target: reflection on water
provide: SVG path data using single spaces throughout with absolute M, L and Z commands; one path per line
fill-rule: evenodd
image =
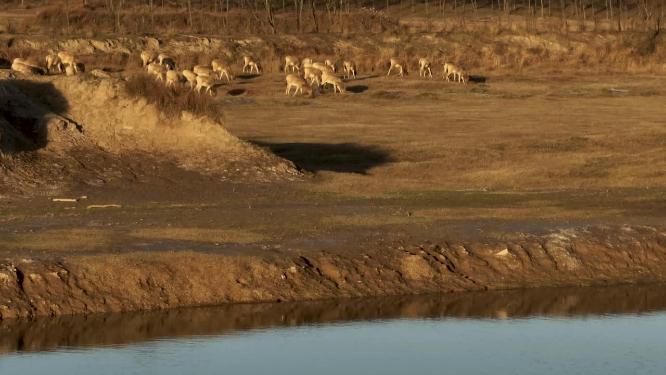
M 34 321 L 0 321 L 0 353 L 43 351 L 64 348 L 125 345 L 165 338 L 204 336 L 219 336 L 250 330 L 357 321 L 457 318 L 476 319 L 503 319 L 533 317 L 572 317 L 644 313 L 666 311 L 666 289 L 661 285 L 582 288 L 561 288 L 450 294 L 429 296 L 334 300 L 297 303 L 249 304 L 116 314 L 100 314 L 85 316 L 68 316 L 56 318 L 41 318 Z

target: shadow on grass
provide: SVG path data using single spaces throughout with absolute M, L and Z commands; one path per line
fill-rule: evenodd
M 389 153 L 381 148 L 373 146 L 367 146 L 350 143 L 329 144 L 321 143 L 272 143 L 260 141 L 251 141 L 256 145 L 267 148 L 277 155 L 291 161 L 301 168 L 311 172 L 324 171 L 330 171 L 344 173 L 353 173 L 366 174 L 369 169 L 393 161 Z
M 479 83 L 485 83 L 487 80 L 488 79 L 484 76 L 474 75 L 470 75 L 468 79 L 470 81 L 468 82 Z
M 243 73 L 236 76 L 237 79 L 246 80 L 251 80 L 261 76 L 260 74 L 252 73 Z
M 227 95 L 232 96 L 239 96 L 243 95 L 248 91 L 244 89 L 231 89 L 227 91 Z
M 368 86 L 364 85 L 352 85 L 354 86 L 350 86 L 346 87 L 346 91 L 354 93 L 362 93 L 368 90 Z

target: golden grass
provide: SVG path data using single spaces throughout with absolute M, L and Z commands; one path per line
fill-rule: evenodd
M 112 232 L 100 229 L 56 229 L 38 232 L 14 234 L 3 236 L 0 240 L 0 249 L 13 251 L 24 249 L 42 251 L 90 251 L 105 247 L 112 243 L 115 236 Z
M 158 82 L 152 77 L 145 73 L 133 74 L 128 78 L 125 87 L 126 92 L 132 97 L 143 98 L 155 106 L 168 116 L 176 118 L 180 117 L 181 113 L 185 111 L 199 115 L 204 115 L 214 120 L 219 120 L 222 116 L 221 105 L 212 103 L 213 101 L 209 95 L 195 93 L 187 87 L 181 87 L 174 90 L 166 88 L 163 82 Z
M 338 215 L 326 217 L 322 219 L 322 223 L 326 225 L 333 226 L 371 227 L 386 225 L 393 225 L 408 224 L 418 222 L 424 222 L 429 221 L 421 217 L 417 218 L 408 216 L 406 212 L 404 216 L 392 215 L 371 214 L 359 215 Z

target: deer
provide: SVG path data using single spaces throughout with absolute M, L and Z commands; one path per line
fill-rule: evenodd
M 258 75 L 260 72 L 259 64 L 253 60 L 254 59 L 250 56 L 247 55 L 243 57 L 244 61 L 244 65 L 242 70 L 244 73 L 248 71 L 251 73 L 255 70 Z
M 208 92 L 212 97 L 216 81 L 214 78 L 209 76 L 197 76 L 196 81 L 196 85 L 195 90 L 199 93 L 201 93 L 201 90 L 204 89 L 204 92 Z
M 211 65 L 213 72 L 214 72 L 218 73 L 219 79 L 226 77 L 226 78 L 229 83 L 233 79 L 233 75 L 231 73 L 231 69 L 226 63 L 221 60 L 212 60 Z
M 33 61 L 20 58 L 16 58 L 12 61 L 11 70 L 25 74 L 38 74 L 42 75 L 45 73 L 44 69 L 40 67 Z
M 193 67 L 192 71 L 198 76 L 212 76 L 213 74 L 213 70 L 211 66 L 199 65 L 197 65 Z
M 156 53 L 153 51 L 145 50 L 141 52 L 140 57 L 142 62 L 142 66 L 145 67 L 149 64 L 156 61 L 158 57 Z
M 157 60 L 159 64 L 164 66 L 169 70 L 175 70 L 176 68 L 176 64 L 175 59 L 163 53 L 161 53 L 157 56 Z
M 418 60 L 419 68 L 419 75 L 422 77 L 433 77 L 431 67 L 431 62 L 426 58 L 421 58 Z
M 166 81 L 165 83 L 167 88 L 171 87 L 175 89 L 176 85 L 180 82 L 180 76 L 177 71 L 173 70 L 168 70 L 166 73 Z
M 332 60 L 328 59 L 326 59 L 324 63 L 324 65 L 325 65 L 331 69 L 331 71 L 335 73 L 336 72 L 336 68 L 335 64 Z
M 327 84 L 331 84 L 333 86 L 334 92 L 334 93 L 338 92 L 341 94 L 345 92 L 344 84 L 343 83 L 341 79 L 335 75 L 329 72 L 323 70 L 321 80 L 321 85 L 323 86 Z
M 54 69 L 57 69 L 58 73 L 63 73 L 64 67 L 60 59 L 57 55 L 52 53 L 53 54 L 49 54 L 45 57 L 46 67 L 46 72 L 49 73 Z
M 154 63 L 150 63 L 147 67 L 147 70 L 148 74 L 153 75 L 157 81 L 163 81 L 165 80 L 166 68 L 162 65 L 152 62 Z
M 300 71 L 299 62 L 297 58 L 293 56 L 285 56 L 285 60 L 284 71 L 285 75 L 289 71 L 293 72 L 292 73 L 296 71 Z
M 57 53 L 57 56 L 60 60 L 62 64 L 66 65 L 70 65 L 75 73 L 79 72 L 78 64 L 76 56 L 68 52 L 62 52 L 62 51 Z
M 296 88 L 292 96 L 296 96 L 299 92 L 303 95 L 303 90 L 305 89 L 311 92 L 311 90 L 308 86 L 305 80 L 298 75 L 292 73 L 286 76 L 286 85 L 287 85 L 285 93 L 286 95 L 290 95 L 291 89 Z
M 315 62 L 311 64 L 311 68 L 313 68 L 321 71 L 322 72 L 328 72 L 332 74 L 334 73 L 330 66 L 326 65 L 325 63 Z
M 197 75 L 193 72 L 190 70 L 185 69 L 181 73 L 185 79 L 186 79 L 189 84 L 191 89 L 194 90 L 195 87 L 197 82 L 196 81 Z
M 345 60 L 343 63 L 343 77 L 346 79 L 352 78 L 356 79 L 356 64 L 352 61 Z
M 390 76 L 391 72 L 394 68 L 399 71 L 398 72 L 398 76 L 403 77 L 405 73 L 404 65 L 399 59 L 395 58 L 391 58 L 390 61 L 390 67 L 388 71 L 387 76 Z
M 314 85 L 315 83 L 318 87 L 321 83 L 321 71 L 317 69 L 310 67 L 305 67 L 303 70 L 304 75 L 304 79 L 310 81 L 310 85 Z
M 467 84 L 465 76 L 466 75 L 463 69 L 451 63 L 444 63 L 444 70 L 443 75 L 447 82 L 450 81 L 450 77 L 453 76 L 453 81 L 462 82 L 463 84 Z

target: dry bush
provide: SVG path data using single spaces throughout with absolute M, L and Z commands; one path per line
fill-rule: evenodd
M 137 98 L 143 98 L 149 103 L 153 104 L 166 115 L 172 118 L 178 118 L 183 111 L 190 112 L 194 114 L 206 116 L 216 121 L 221 121 L 222 115 L 222 111 L 220 106 L 214 103 L 213 99 L 208 94 L 199 94 L 185 87 L 178 88 L 174 90 L 166 88 L 164 84 L 155 80 L 154 78 L 145 73 L 140 73 L 130 76 L 127 80 L 125 87 L 126 92 L 131 96 Z
M 133 59 L 130 54 L 118 52 L 112 53 L 104 53 L 98 52 L 98 53 L 87 55 L 79 55 L 78 57 L 79 61 L 85 65 L 90 70 L 96 68 L 111 72 L 124 71 L 131 70 L 132 67 L 137 67 L 141 65 L 140 60 L 137 58 Z
M 31 61 L 37 65 L 44 66 L 44 58 L 46 55 L 46 51 L 40 51 L 30 48 L 21 47 L 13 45 L 0 49 L 0 58 L 4 59 L 11 62 L 16 58 L 22 58 Z

